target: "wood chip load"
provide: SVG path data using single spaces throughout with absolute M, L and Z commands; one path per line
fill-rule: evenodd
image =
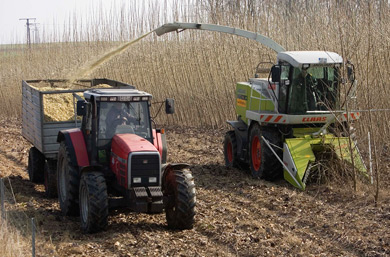
M 69 121 L 74 120 L 74 115 L 75 109 L 74 105 L 77 99 L 74 100 L 73 93 L 53 93 L 49 94 L 43 94 L 44 116 L 44 122 Z M 42 82 L 35 85 L 36 89 L 42 92 L 55 91 L 60 91 L 72 89 L 81 89 L 70 85 L 65 85 L 65 83 L 63 87 L 54 86 L 50 86 L 48 83 Z M 109 88 L 112 86 L 105 84 L 100 84 L 91 88 Z M 83 92 L 78 92 L 77 95 L 83 97 Z M 92 87 L 80 87 L 83 89 L 89 89 Z

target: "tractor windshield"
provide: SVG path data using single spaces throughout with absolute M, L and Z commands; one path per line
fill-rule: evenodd
M 150 123 L 149 114 L 148 102 L 142 101 L 144 102 L 100 102 L 98 110 L 100 112 L 98 124 L 98 139 L 111 139 L 116 134 L 126 134 L 128 133 L 135 134 L 148 140 L 151 141 L 152 136 L 151 133 L 151 127 Z
M 339 73 L 337 68 L 328 66 L 316 66 L 306 69 L 292 68 L 290 75 L 292 79 L 291 86 L 289 87 L 288 98 L 288 104 L 287 113 L 294 114 L 304 114 L 308 111 L 324 111 L 337 109 L 339 107 L 338 98 Z

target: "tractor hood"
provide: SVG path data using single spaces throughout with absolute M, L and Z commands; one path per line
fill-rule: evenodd
M 286 62 L 291 64 L 292 66 L 300 68 L 305 64 L 312 66 L 325 66 L 329 65 L 329 66 L 337 64 L 341 64 L 343 61 L 342 57 L 336 53 L 332 52 L 324 51 L 287 51 L 278 53 L 277 57 L 278 63 L 282 62 Z
M 130 153 L 137 152 L 158 152 L 154 145 L 152 144 L 147 140 L 134 134 L 118 134 L 113 137 L 111 147 L 111 152 L 120 157 L 124 159 L 128 159 L 127 158 Z

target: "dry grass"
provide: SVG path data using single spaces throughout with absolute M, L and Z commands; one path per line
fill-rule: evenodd
M 29 240 L 27 240 L 21 236 L 19 232 L 13 227 L 8 225 L 4 220 L 0 219 L 0 256 L 9 257 L 18 257 L 29 255 L 29 253 L 27 250 L 29 246 L 25 244 Z

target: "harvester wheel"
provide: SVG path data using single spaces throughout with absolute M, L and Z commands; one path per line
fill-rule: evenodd
M 72 163 L 69 152 L 64 141 L 62 141 L 59 150 L 58 154 L 57 171 L 57 180 L 58 196 L 61 210 L 64 215 L 75 216 L 79 214 L 78 200 L 79 182 L 79 177 L 78 172 L 76 168 Z
M 103 174 L 100 172 L 87 172 L 82 174 L 80 184 L 79 193 L 80 212 L 81 228 L 84 233 L 92 233 L 97 232 L 103 230 L 107 227 L 108 223 L 108 198 L 106 181 Z
M 56 174 L 57 164 L 55 160 L 46 160 L 45 164 L 44 165 L 44 179 L 45 193 L 46 197 L 51 198 L 57 197 L 57 176 Z
M 238 164 L 239 160 L 237 158 L 237 143 L 235 133 L 234 131 L 229 131 L 225 134 L 224 145 L 224 152 L 225 166 L 228 167 L 236 167 L 240 166 Z
M 29 180 L 35 183 L 40 183 L 44 182 L 44 168 L 45 158 L 43 154 L 36 148 L 35 147 L 31 147 L 29 151 L 28 166 L 28 168 Z
M 281 138 L 278 132 L 276 132 L 266 129 L 261 129 L 259 125 L 255 124 L 252 128 L 250 132 L 249 150 L 250 158 L 250 165 L 251 173 L 253 177 L 262 178 L 269 180 L 274 180 L 278 178 L 282 175 L 282 166 L 276 157 L 269 148 L 261 137 L 262 136 L 268 140 L 272 144 L 281 147 Z M 274 148 L 275 152 L 281 157 L 281 149 Z
M 192 229 L 194 224 L 195 209 L 196 201 L 196 196 L 194 180 L 191 171 L 186 169 L 182 170 L 177 170 L 171 169 L 165 177 L 163 192 L 164 195 L 168 200 L 165 207 L 166 217 L 169 228 L 174 229 Z

